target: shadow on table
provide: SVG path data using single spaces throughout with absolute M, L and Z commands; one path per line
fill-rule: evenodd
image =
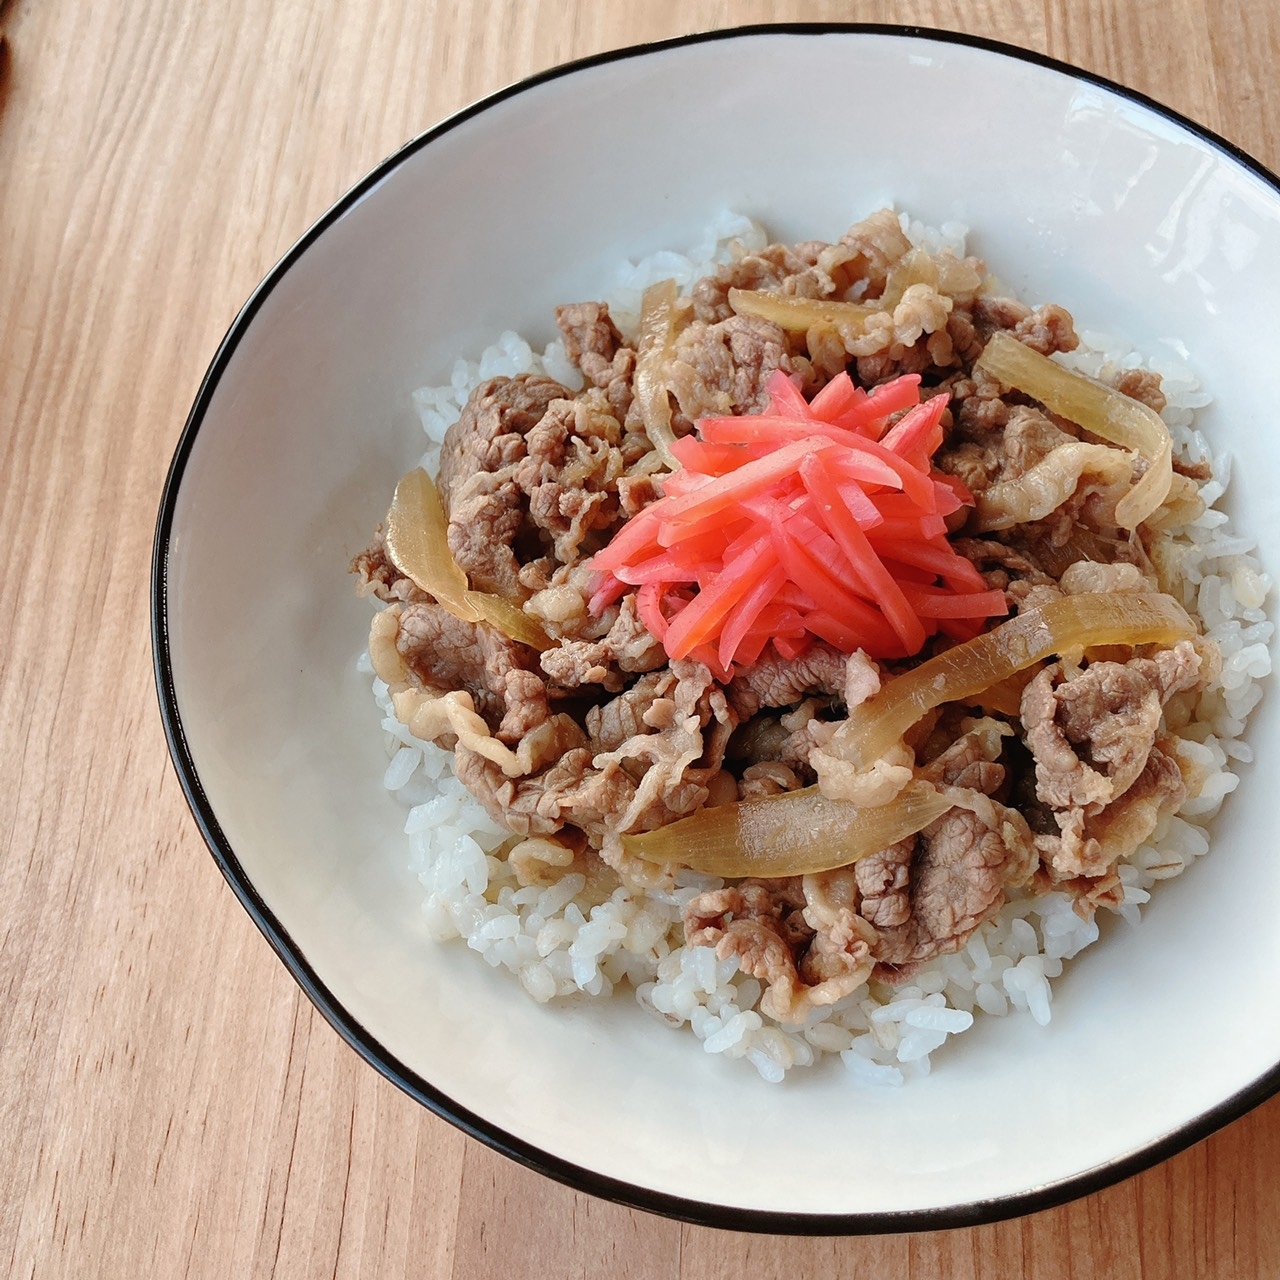
M 0 0 L 0 113 L 2 115 L 7 98 L 9 87 L 11 54 L 4 32 L 4 21 L 7 13 L 11 7 L 9 0 Z

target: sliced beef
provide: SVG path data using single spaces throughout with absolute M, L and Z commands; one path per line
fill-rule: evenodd
M 521 601 L 526 594 L 520 579 L 521 563 L 519 539 L 526 522 L 524 495 L 511 477 L 514 463 L 497 472 L 479 471 L 458 484 L 452 498 L 447 538 L 450 552 L 468 578 L 473 589 L 498 595 L 513 601 Z
M 778 760 L 769 760 L 750 764 L 743 769 L 738 784 L 738 798 L 744 800 L 776 795 L 802 787 L 804 783 L 796 769 Z
M 596 639 L 564 639 L 541 655 L 542 668 L 554 688 L 561 690 L 576 690 L 595 685 L 609 692 L 618 692 L 626 686 L 629 677 L 664 666 L 667 660 L 662 644 L 645 628 L 636 611 L 635 596 L 633 592 L 621 600 L 614 620 L 604 635 Z
M 600 405 L 583 398 L 555 401 L 526 435 L 526 455 L 514 465 L 512 480 L 527 507 L 528 521 L 550 541 L 555 562 L 569 565 L 604 542 L 603 534 L 616 525 L 620 517 L 616 485 L 626 466 L 620 447 L 622 432 L 617 419 Z
M 1149 658 L 1135 658 L 1126 663 L 1095 662 L 1080 670 L 1056 663 L 1040 672 L 1023 691 L 1021 715 L 1026 743 L 1034 757 L 1038 798 L 1055 809 L 1081 808 L 1087 813 L 1098 813 L 1127 790 L 1142 772 L 1155 740 L 1165 702 L 1173 693 L 1196 687 L 1200 681 L 1201 657 L 1192 643 L 1184 641 Z
M 1024 865 L 1032 841 L 1024 823 L 996 822 L 969 810 L 953 809 L 916 837 L 905 891 L 894 884 L 878 893 L 874 912 L 887 923 L 877 927 L 878 938 L 872 952 L 883 970 L 899 969 L 959 950 L 975 929 L 998 911 L 1005 901 L 1005 886 Z M 910 906 L 910 915 L 899 924 L 889 924 L 887 920 L 900 916 L 904 895 Z M 1006 817 L 1013 812 L 994 805 L 992 810 Z
M 512 744 L 550 716 L 545 683 L 530 667 L 531 650 L 505 637 L 493 627 L 461 621 L 435 602 L 406 604 L 400 611 L 396 647 L 407 670 L 421 687 L 444 693 L 458 688 L 469 693 L 476 709 L 499 739 Z
M 624 852 L 620 836 L 652 829 L 713 803 L 776 795 L 813 781 L 825 758 L 847 768 L 821 780 L 867 804 L 857 770 L 829 752 L 841 704 L 854 708 L 879 691 L 881 667 L 818 642 L 796 661 L 768 656 L 721 687 L 701 663 L 672 662 L 640 620 L 634 592 L 600 609 L 589 558 L 621 524 L 661 496 L 664 481 L 632 395 L 636 357 L 603 303 L 579 302 L 556 311 L 567 354 L 586 384 L 576 397 L 549 377 L 492 378 L 477 388 L 444 441 L 440 482 L 453 552 L 474 586 L 522 603 L 555 643 L 542 654 L 454 618 L 427 598 L 388 558 L 380 537 L 352 562 L 362 591 L 388 604 L 371 627 L 370 653 L 404 720 L 455 751 L 458 777 L 514 833 L 541 837 L 555 869 L 590 850 L 635 886 L 660 873 Z M 947 789 L 956 806 L 920 833 L 838 871 L 781 881 L 746 881 L 696 896 L 685 917 L 688 942 L 713 946 L 766 986 L 762 1010 L 790 1026 L 876 977 L 895 982 L 925 960 L 957 950 L 1003 903 L 1012 884 L 1067 891 L 1084 914 L 1123 899 L 1114 861 L 1149 836 L 1161 814 L 1188 793 L 1176 740 L 1166 737 L 1164 706 L 1206 678 L 1197 647 L 1185 644 L 1125 662 L 1056 663 L 993 691 L 989 717 L 955 706 L 927 716 L 871 772 L 876 796 L 890 797 L 902 774 Z M 893 210 L 880 210 L 833 244 L 772 245 L 723 267 L 695 286 L 662 374 L 675 401 L 677 433 L 699 417 L 761 410 L 774 370 L 794 377 L 809 395 L 847 367 L 865 388 L 906 372 L 920 374 L 923 394 L 949 394 L 939 464 L 978 494 L 1029 472 L 1079 432 L 972 367 L 992 334 L 1003 330 L 1044 355 L 1073 350 L 1078 341 L 1068 313 L 981 294 L 982 264 L 914 250 Z M 1105 526 L 1100 477 L 1090 474 L 1049 518 L 1006 531 L 982 516 L 985 534 L 953 543 L 1019 611 L 1068 593 L 1149 589 L 1155 578 L 1143 543 Z M 882 303 L 856 330 L 820 322 L 801 334 L 732 310 L 727 297 L 735 287 L 798 297 Z M 1112 379 L 1118 389 L 1159 411 L 1165 399 L 1158 377 L 1126 370 Z M 1009 727 L 1020 695 L 1024 742 Z
M 915 858 L 917 842 L 916 837 L 909 837 L 854 864 L 854 871 L 861 898 L 860 913 L 878 930 L 901 929 L 909 923 L 911 916 L 911 869 Z
M 451 513 L 456 490 L 475 472 L 498 472 L 525 455 L 525 434 L 541 419 L 552 401 L 569 397 L 570 393 L 560 383 L 548 378 L 525 375 L 513 378 L 493 378 L 479 385 L 471 394 L 458 420 L 448 428 L 442 448 L 438 481 L 446 511 Z
M 1153 834 L 1161 812 L 1180 806 L 1187 796 L 1187 787 L 1175 757 L 1153 745 L 1138 776 L 1122 795 L 1095 815 L 1088 815 L 1081 806 L 1057 812 L 1058 834 L 1036 837 L 1036 843 L 1051 881 L 1068 880 L 1078 882 L 1111 876 L 1117 860 L 1128 855 Z
M 1033 309 L 1025 304 L 1011 298 L 981 296 L 973 301 L 970 313 L 975 332 L 984 345 L 995 331 L 1009 332 L 1029 347 L 1045 355 L 1074 350 L 1079 344 L 1070 314 L 1061 307 L 1052 304 Z
M 948 745 L 935 755 L 923 752 L 919 777 L 940 787 L 951 786 L 979 792 L 987 796 L 995 796 L 1004 786 L 1007 770 L 1001 759 L 1007 739 L 1013 732 L 1003 721 L 988 717 L 977 719 L 962 717 L 957 728 L 947 731 Z
M 990 588 L 1008 591 L 1013 583 L 1022 583 L 1029 587 L 1056 585 L 1056 579 L 1041 566 L 1031 550 L 1009 545 L 994 537 L 972 538 L 965 537 L 952 539 L 952 548 L 967 559 L 977 568 Z
M 721 772 L 725 748 L 736 721 L 719 686 L 700 663 L 676 663 L 643 679 L 620 699 L 603 702 L 586 714 L 587 728 L 555 764 L 529 776 L 512 778 L 497 763 L 474 752 L 458 752 L 458 777 L 498 820 L 509 822 L 519 834 L 549 834 L 571 826 L 601 844 L 606 835 L 649 830 L 693 812 L 707 802 L 711 787 Z
M 1075 350 L 1079 343 L 1070 314 L 1062 307 L 1052 304 L 1048 304 L 1032 310 L 1013 326 L 1013 335 L 1030 348 L 1046 356 L 1059 352 L 1067 352 Z
M 609 313 L 607 305 L 600 302 L 584 302 L 559 307 L 556 311 L 556 320 L 563 336 L 568 357 L 579 368 L 588 384 L 604 390 L 611 410 L 619 421 L 624 421 L 633 399 L 632 382 L 637 352 L 625 344 Z
M 696 283 L 692 291 L 695 319 L 712 326 L 735 314 L 727 298 L 730 289 L 761 290 L 802 297 L 827 297 L 836 290 L 835 282 L 816 266 L 818 249 L 806 254 L 803 246 L 791 247 L 774 243 L 754 254 L 748 254 L 720 267 Z
M 1114 388 L 1123 394 L 1144 404 L 1158 414 L 1163 412 L 1167 405 L 1167 398 L 1163 393 L 1161 376 L 1157 372 L 1141 369 L 1129 369 L 1121 372 L 1113 381 Z M 1209 474 L 1205 474 L 1199 479 L 1207 479 Z
M 1034 757 L 1036 799 L 1051 814 L 1057 829 L 1035 837 L 1048 877 L 1055 882 L 1108 876 L 1119 858 L 1127 856 L 1152 834 L 1161 812 L 1179 806 L 1188 791 L 1170 743 L 1161 747 L 1163 708 L 1173 694 L 1200 688 L 1206 676 L 1200 653 L 1191 642 L 1182 642 L 1149 658 L 1135 658 L 1126 663 L 1093 662 L 1082 670 L 1055 663 L 1037 675 L 1024 690 L 1021 710 L 1026 743 Z
M 685 939 L 691 946 L 714 946 L 719 959 L 736 958 L 741 971 L 758 979 L 766 988 L 760 1003 L 761 1011 L 787 1025 L 799 1024 L 813 1007 L 830 1005 L 865 984 L 875 964 L 870 955 L 875 931 L 856 911 L 857 888 L 848 872 L 776 881 L 750 880 L 699 895 L 685 908 Z
M 370 545 L 352 560 L 349 570 L 358 576 L 357 595 L 372 596 L 386 603 L 427 601 L 431 598 L 410 579 L 404 576 L 387 554 L 383 533 L 379 530 Z
M 622 336 L 612 321 L 607 304 L 600 302 L 585 302 L 557 307 L 555 313 L 556 322 L 563 336 L 568 357 L 582 372 L 589 381 L 595 382 L 597 375 L 611 368 L 614 357 L 623 344 Z
M 586 725 L 591 745 L 596 752 L 613 751 L 635 735 L 645 733 L 657 725 L 670 723 L 674 708 L 669 695 L 675 683 L 670 671 L 665 670 L 646 673 L 624 693 L 591 707 L 586 716 Z
M 758 662 L 739 671 L 728 686 L 728 695 L 740 719 L 747 720 L 763 708 L 778 708 L 792 706 L 813 694 L 844 695 L 848 657 L 825 642 L 815 642 L 797 659 L 784 659 L 769 647 Z
M 799 876 L 780 879 L 747 878 L 723 888 L 702 893 L 691 900 L 684 913 L 685 940 L 692 946 L 717 945 L 723 935 L 732 930 L 735 923 L 762 922 L 790 947 L 806 940 L 814 933 L 802 917 L 806 901 Z
M 981 494 L 995 483 L 1019 478 L 1048 456 L 1055 448 L 1075 438 L 1063 430 L 1039 409 L 1024 405 L 1009 406 L 999 399 L 1002 408 L 997 421 L 976 421 L 962 409 L 959 423 L 935 458 L 939 469 L 957 476 L 973 494 Z
M 598 391 L 571 398 L 563 386 L 549 379 L 524 376 L 489 380 L 474 391 L 457 423 L 448 430 L 442 452 L 441 489 L 449 517 L 448 544 L 474 588 L 522 602 L 530 595 L 530 568 L 550 556 L 560 565 L 571 565 L 606 541 L 608 532 L 622 517 L 617 486 L 629 468 L 621 427 L 606 397 Z
M 795 370 L 786 333 L 774 323 L 754 316 L 732 316 L 713 325 L 694 320 L 676 338 L 673 356 L 666 368 L 666 378 L 683 416 L 689 423 L 700 417 L 754 412 L 764 408 L 768 400 L 765 383 L 775 369 L 790 373 Z

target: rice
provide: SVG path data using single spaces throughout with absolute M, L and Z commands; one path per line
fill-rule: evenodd
M 437 942 L 461 938 L 492 966 L 506 968 L 538 1003 L 579 995 L 606 997 L 623 986 L 654 1020 L 692 1031 L 706 1052 L 748 1061 L 765 1081 L 780 1082 L 791 1069 L 838 1057 L 852 1084 L 870 1089 L 897 1087 L 929 1073 L 934 1052 L 975 1025 L 978 1016 L 1023 1015 L 1044 1026 L 1052 1019 L 1052 984 L 1069 960 L 1100 939 L 1099 923 L 1079 917 L 1066 893 L 1013 896 L 998 916 L 977 930 L 960 950 L 920 967 L 906 986 L 870 985 L 827 1007 L 813 1009 L 802 1026 L 780 1027 L 758 1012 L 762 985 L 709 948 L 684 946 L 682 916 L 690 899 L 721 882 L 686 870 L 671 889 L 640 895 L 619 886 L 606 895 L 578 872 L 547 886 L 521 886 L 510 864 L 494 854 L 509 836 L 456 779 L 450 752 L 414 738 L 393 714 L 386 684 L 372 678 L 389 754 L 383 785 L 403 804 L 410 869 L 424 886 L 424 920 Z M 1164 358 L 1146 360 L 1126 344 L 1087 330 L 1077 351 L 1058 359 L 1095 378 L 1142 366 L 1160 373 L 1176 456 L 1188 463 L 1210 462 L 1213 477 L 1200 488 L 1206 512 L 1173 535 L 1170 557 L 1181 602 L 1198 616 L 1223 655 L 1221 678 L 1202 693 L 1190 723 L 1178 726 L 1183 754 L 1201 782 L 1176 814 L 1163 815 L 1152 837 L 1118 868 L 1125 895 L 1118 914 L 1135 924 L 1157 883 L 1180 875 L 1209 850 L 1208 825 L 1239 781 L 1233 766 L 1253 759 L 1244 731 L 1270 670 L 1273 627 L 1264 610 L 1272 584 L 1254 554 L 1254 542 L 1235 535 L 1218 503 L 1230 484 L 1230 458 L 1214 458 L 1194 416 L 1210 400 L 1186 365 Z M 582 382 L 558 338 L 537 352 L 522 337 L 507 331 L 475 361 L 457 360 L 447 385 L 421 389 L 413 398 L 429 442 L 422 466 L 438 469 L 441 441 L 475 385 L 492 376 L 543 372 L 575 390 Z M 734 255 L 766 244 L 764 230 L 741 216 L 725 213 L 686 254 L 660 253 L 622 267 L 607 300 L 623 333 L 636 324 L 642 290 L 654 281 L 673 276 L 683 287 Z M 964 228 L 950 224 L 934 231 L 902 216 L 903 229 L 918 246 L 964 252 Z M 360 670 L 373 674 L 366 654 Z

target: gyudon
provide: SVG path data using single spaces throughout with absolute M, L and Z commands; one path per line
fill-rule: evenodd
M 766 244 L 750 224 L 737 225 L 703 275 L 651 283 L 634 318 L 592 301 L 558 308 L 560 340 L 539 357 L 509 334 L 484 369 L 462 366 L 453 387 L 421 397 L 441 451 L 400 481 L 384 526 L 354 564 L 362 592 L 378 599 L 367 652 L 397 751 L 386 782 L 412 805 L 407 824 L 435 933 L 461 936 L 540 999 L 631 984 L 645 1006 L 770 1077 L 834 1051 L 863 1079 L 900 1081 L 975 1013 L 1021 1007 L 1047 1021 L 1050 977 L 1096 935 L 1099 909 L 1128 914 L 1207 846 L 1201 826 L 1236 780 L 1228 771 L 1266 664 L 1265 579 L 1210 505 L 1222 490 L 1190 425 L 1191 383 L 1081 348 L 1071 315 L 1056 305 L 1032 308 L 1000 294 L 981 261 L 885 210 L 832 243 Z

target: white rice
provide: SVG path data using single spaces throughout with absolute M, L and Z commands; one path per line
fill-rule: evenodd
M 407 807 L 405 826 L 411 868 L 424 886 L 426 924 L 438 942 L 461 937 L 491 965 L 508 969 L 537 1002 L 578 995 L 607 996 L 623 985 L 656 1020 L 692 1030 L 706 1052 L 745 1059 L 770 1083 L 824 1055 L 838 1055 L 853 1083 L 871 1088 L 900 1085 L 930 1072 L 932 1053 L 974 1024 L 976 1015 L 1026 1014 L 1043 1026 L 1051 1019 L 1052 985 L 1066 962 L 1100 937 L 1098 923 L 1080 918 L 1066 893 L 1014 898 L 959 951 L 920 968 L 908 986 L 869 985 L 828 1008 L 815 1009 L 801 1026 L 780 1027 L 757 1012 L 762 985 L 707 948 L 683 945 L 682 912 L 690 898 L 722 882 L 688 872 L 672 892 L 638 896 L 620 887 L 602 901 L 589 898 L 583 875 L 569 874 L 550 887 L 521 887 L 507 863 L 492 854 L 507 837 L 454 777 L 451 753 L 414 738 L 393 715 L 386 685 L 373 678 L 390 756 L 383 784 Z M 1145 360 L 1124 343 L 1084 331 L 1081 348 L 1063 362 L 1093 376 L 1144 366 L 1160 373 L 1169 403 L 1163 415 L 1182 460 L 1213 462 L 1213 477 L 1200 491 L 1209 509 L 1175 538 L 1183 604 L 1197 613 L 1224 656 L 1221 680 L 1203 693 L 1180 750 L 1204 768 L 1204 783 L 1119 869 L 1125 897 L 1119 913 L 1135 924 L 1156 883 L 1180 874 L 1209 849 L 1207 825 L 1239 781 L 1231 766 L 1253 758 L 1243 733 L 1270 669 L 1273 626 L 1263 610 L 1273 583 L 1254 557 L 1254 542 L 1235 536 L 1216 504 L 1230 483 L 1230 458 L 1214 458 L 1193 417 L 1209 400 L 1186 366 L 1163 359 Z M 457 360 L 447 386 L 421 389 L 413 397 L 430 444 L 422 464 L 434 472 L 445 432 L 478 382 L 493 376 L 542 371 L 576 390 L 582 381 L 558 339 L 537 353 L 519 335 L 507 331 L 475 361 Z M 688 254 L 661 253 L 625 266 L 606 296 L 624 334 L 636 321 L 641 291 L 651 282 L 673 276 L 684 286 L 735 254 L 767 243 L 763 229 L 738 215 L 725 214 Z M 903 216 L 904 231 L 924 248 L 964 250 L 963 227 L 925 228 Z M 360 670 L 373 675 L 366 654 Z

